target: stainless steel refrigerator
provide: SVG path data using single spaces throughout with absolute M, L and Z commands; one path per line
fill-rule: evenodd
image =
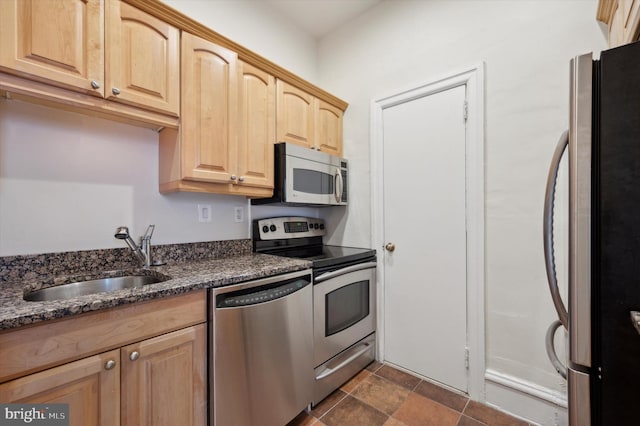
M 547 333 L 547 351 L 553 364 L 561 374 L 566 374 L 568 385 L 569 425 L 640 425 L 640 334 L 640 229 L 640 42 L 601 52 L 599 60 L 594 60 L 592 54 L 579 56 L 571 60 L 570 129 L 562 135 L 554 153 L 547 183 L 544 218 L 544 247 L 549 286 L 559 319 L 552 324 Z M 567 145 L 569 158 L 569 285 L 567 310 L 561 299 L 556 280 L 553 240 L 553 204 L 558 165 Z M 569 354 L 566 368 L 556 355 L 553 343 L 555 330 L 562 326 L 568 328 Z

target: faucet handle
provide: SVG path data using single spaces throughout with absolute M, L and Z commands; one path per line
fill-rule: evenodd
M 151 225 L 149 225 L 143 237 L 142 238 L 143 242 L 145 240 L 149 241 L 151 238 L 155 228 L 155 225 L 153 224 Z

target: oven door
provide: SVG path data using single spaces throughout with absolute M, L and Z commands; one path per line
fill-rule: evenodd
M 346 205 L 346 199 L 343 195 L 344 191 L 344 178 L 342 170 L 339 166 L 328 163 L 322 163 L 288 155 L 286 156 L 285 185 L 285 202 L 290 203 L 312 204 L 323 205 Z
M 318 366 L 362 339 L 374 332 L 376 327 L 376 262 L 367 262 L 350 266 L 337 270 L 323 273 L 314 277 L 313 297 L 314 301 L 314 365 Z

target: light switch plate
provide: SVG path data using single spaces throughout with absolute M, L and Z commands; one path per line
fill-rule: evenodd
M 198 205 L 198 220 L 200 223 L 204 223 L 211 222 L 212 210 L 211 205 Z
M 234 221 L 237 223 L 243 222 L 244 220 L 244 208 L 242 207 L 235 207 L 234 210 Z

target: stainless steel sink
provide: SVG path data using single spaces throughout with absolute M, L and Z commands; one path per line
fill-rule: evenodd
M 99 279 L 77 282 L 50 287 L 34 291 L 23 296 L 24 300 L 29 301 L 42 301 L 61 300 L 68 299 L 84 295 L 94 294 L 104 292 L 111 292 L 124 289 L 132 288 L 165 281 L 169 277 L 161 278 L 156 276 L 144 275 L 126 275 L 128 276 L 111 277 Z

